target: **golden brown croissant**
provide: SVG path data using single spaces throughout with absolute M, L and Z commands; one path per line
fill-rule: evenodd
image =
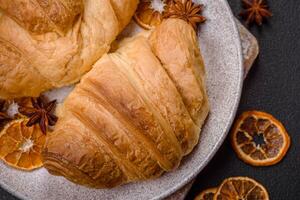
M 198 142 L 200 131 L 209 110 L 209 104 L 206 93 L 204 64 L 197 43 L 195 32 L 191 26 L 179 19 L 167 19 L 148 36 L 142 34 L 126 39 L 120 43 L 116 52 L 104 55 L 82 79 L 65 101 L 63 107 L 63 112 L 53 133 L 49 133 L 44 151 L 44 165 L 52 174 L 64 176 L 68 179 L 76 183 L 98 188 L 111 187 L 134 181 L 143 180 L 160 176 L 163 172 L 175 169 L 185 155 L 189 154 Z
M 109 50 L 111 42 L 115 39 L 118 34 L 130 20 L 138 4 L 138 0 L 0 0 L 0 7 L 3 13 L 0 17 L 0 98 L 13 98 L 25 96 L 37 96 L 43 91 L 77 82 L 83 74 L 90 70 L 92 65 L 105 53 Z

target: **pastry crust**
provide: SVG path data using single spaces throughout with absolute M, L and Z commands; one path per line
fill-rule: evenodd
M 196 35 L 191 26 L 179 19 L 167 19 L 151 34 L 142 34 L 126 39 L 119 44 L 115 52 L 104 55 L 83 78 L 63 104 L 63 113 L 53 133 L 49 133 L 43 154 L 44 158 L 44 165 L 52 174 L 64 176 L 73 182 L 93 187 L 100 188 L 110 187 L 135 181 L 159 177 L 162 173 L 176 169 L 184 156 L 191 152 L 198 142 L 202 124 L 208 113 L 209 107 L 205 85 L 205 74 L 204 67 L 196 39 Z
M 80 80 L 81 76 L 90 70 L 93 64 L 104 54 L 109 50 L 111 42 L 115 39 L 118 34 L 130 20 L 136 8 L 138 0 L 122 0 L 122 2 L 117 0 L 17 0 L 0 0 L 0 7 L 4 13 L 0 18 L 0 98 L 6 99 L 27 96 L 37 96 L 42 92 L 54 88 L 60 87 L 74 83 Z
M 164 26 L 159 26 L 151 36 L 150 41 L 154 52 L 158 57 L 169 76 L 173 81 L 183 100 L 194 122 L 200 127 L 202 126 L 209 111 L 209 103 L 206 92 L 205 75 L 205 71 L 203 59 L 200 51 L 195 32 L 191 26 L 187 26 L 185 21 L 176 19 L 169 19 L 164 21 Z

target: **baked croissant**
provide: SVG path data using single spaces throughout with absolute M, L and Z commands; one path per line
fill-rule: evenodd
M 63 113 L 56 126 L 54 132 L 49 133 L 43 154 L 44 165 L 51 174 L 63 176 L 76 183 L 97 188 L 113 187 L 125 183 L 159 177 L 162 173 L 176 168 L 184 156 L 190 153 L 198 142 L 200 131 L 209 110 L 209 104 L 206 92 L 204 64 L 197 43 L 195 31 L 185 21 L 178 19 L 167 19 L 150 34 L 141 34 L 122 41 L 115 52 L 104 55 L 82 79 L 65 101 L 63 107 Z
M 104 54 L 109 50 L 111 43 L 130 20 L 138 4 L 138 0 L 0 0 L 0 7 L 2 11 L 0 18 L 0 98 L 6 99 L 27 96 L 37 96 L 42 92 L 51 89 L 67 85 L 79 81 L 82 75 L 91 69 L 92 65 Z

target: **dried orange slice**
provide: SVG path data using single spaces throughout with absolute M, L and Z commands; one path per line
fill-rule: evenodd
M 18 169 L 29 171 L 41 167 L 43 164 L 41 158 L 41 154 L 43 146 L 45 142 L 46 136 L 41 132 L 40 128 L 36 125 L 29 127 L 25 126 L 29 119 L 21 119 L 15 120 L 6 125 L 0 134 L 0 158 L 7 164 Z
M 287 132 L 282 124 L 276 119 L 271 115 L 263 112 L 257 111 L 251 111 L 247 112 L 244 112 L 238 119 L 235 124 L 231 133 L 231 142 L 233 147 L 239 158 L 240 158 L 245 162 L 254 166 L 267 166 L 275 164 L 282 160 L 284 156 L 289 148 L 290 144 L 290 138 Z
M 217 187 L 213 188 L 210 188 L 203 191 L 193 200 L 213 200 L 214 196 L 218 189 Z
M 167 3 L 171 0 L 140 0 L 140 2 L 134 16 L 135 21 L 142 27 L 146 29 L 151 29 L 157 26 L 161 23 L 163 19 L 163 15 L 166 9 Z
M 233 177 L 231 178 L 225 179 L 223 182 L 219 187 L 214 197 L 214 200 L 240 200 L 238 199 L 245 200 L 269 200 L 269 196 L 267 190 L 261 184 L 250 178 L 246 177 Z

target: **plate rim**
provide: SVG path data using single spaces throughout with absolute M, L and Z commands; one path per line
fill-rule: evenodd
M 152 199 L 163 199 L 173 194 L 194 179 L 212 159 L 218 151 L 221 146 L 226 138 L 228 134 L 232 124 L 235 118 L 239 104 L 242 92 L 243 84 L 243 73 L 244 75 L 243 61 L 241 41 L 237 25 L 235 21 L 235 17 L 234 16 L 227 0 L 223 0 L 226 8 L 230 17 L 230 23 L 232 24 L 233 28 L 233 32 L 238 41 L 239 45 L 237 45 L 238 59 L 238 63 L 240 67 L 240 73 L 239 82 L 237 83 L 238 89 L 238 95 L 236 95 L 235 103 L 236 101 L 236 103 L 233 108 L 233 111 L 229 117 L 229 119 L 224 133 L 217 143 L 215 144 L 212 152 L 205 161 L 203 165 L 196 169 L 192 174 L 188 176 L 183 179 L 180 184 L 177 184 L 162 193 Z M 29 200 L 32 199 L 25 195 L 20 193 L 16 190 L 10 187 L 6 184 L 5 183 L 0 181 L 0 185 L 2 189 L 3 189 L 15 197 L 20 199 L 23 200 Z

